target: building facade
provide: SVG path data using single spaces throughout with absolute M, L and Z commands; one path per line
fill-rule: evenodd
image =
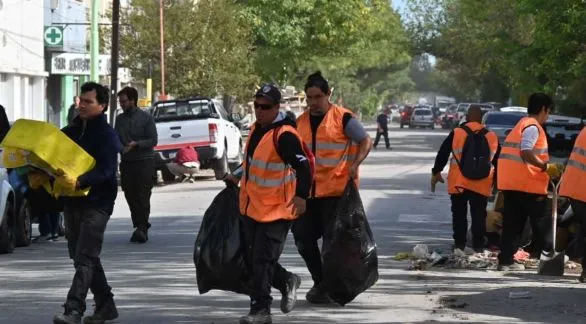
M 8 118 L 11 122 L 21 118 L 41 120 L 46 120 L 45 95 L 45 82 L 47 75 L 44 68 L 43 27 L 43 6 L 37 1 L 16 1 L 0 7 L 0 104 L 5 107 Z

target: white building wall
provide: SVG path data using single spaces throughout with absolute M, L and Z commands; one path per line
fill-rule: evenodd
M 20 118 L 24 118 L 44 120 L 45 116 L 44 98 L 45 94 L 44 88 L 46 73 L 44 69 L 43 15 L 43 1 L 26 0 L 24 1 L 15 1 L 0 7 L 0 104 L 5 107 L 9 120 L 13 121 Z

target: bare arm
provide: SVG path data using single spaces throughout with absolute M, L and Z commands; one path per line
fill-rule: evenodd
M 532 165 L 544 170 L 547 168 L 547 162 L 546 162 L 541 159 L 531 150 L 524 150 L 522 151 L 521 152 L 521 156 L 523 160 Z

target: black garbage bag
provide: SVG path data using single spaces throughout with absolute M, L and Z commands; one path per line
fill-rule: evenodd
M 354 182 L 349 182 L 336 208 L 335 216 L 326 230 L 330 231 L 331 242 L 324 242 L 322 251 L 324 280 L 329 296 L 337 303 L 343 306 L 351 301 L 358 295 L 376 283 L 378 279 L 378 261 L 375 241 L 370 227 L 367 220 L 362 202 Z
M 244 250 L 241 245 L 240 220 L 238 190 L 235 186 L 229 186 L 221 191 L 214 199 L 204 215 L 194 247 L 194 262 L 196 270 L 197 282 L 199 293 L 203 294 L 213 289 L 230 291 L 245 294 L 249 292 L 247 281 L 248 276 L 244 256 Z

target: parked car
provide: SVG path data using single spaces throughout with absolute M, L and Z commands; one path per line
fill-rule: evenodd
M 0 168 L 0 254 L 12 253 L 16 245 L 17 219 L 17 214 L 15 210 L 15 194 L 8 180 L 8 171 L 4 168 Z
M 495 133 L 499 139 L 499 143 L 503 143 L 506 137 L 511 131 L 519 121 L 522 118 L 527 114 L 516 112 L 501 112 L 493 111 L 486 113 L 483 117 L 482 124 L 489 130 Z
M 459 125 L 458 124 L 459 119 L 456 117 L 458 116 L 457 111 L 457 106 L 453 105 L 455 106 L 450 106 L 446 111 L 441 117 L 441 121 L 440 123 L 442 128 L 445 129 L 452 129 Z
M 400 113 L 398 108 L 392 108 L 390 109 L 389 122 L 395 122 L 399 123 L 401 119 L 401 113 Z
M 583 120 L 579 118 L 557 115 L 550 115 L 544 127 L 548 137 L 548 141 L 550 160 L 560 163 L 565 163 L 570 155 L 577 137 L 584 126 Z
M 489 112 L 496 111 L 495 107 L 489 104 L 473 104 L 479 106 L 480 106 L 483 115 Z M 465 111 L 463 115 L 461 114 L 457 115 L 460 117 L 459 124 L 465 123 L 466 121 L 466 117 L 468 110 L 472 104 L 465 108 Z
M 196 150 L 200 161 L 201 169 L 213 169 L 216 179 L 221 179 L 227 173 L 241 163 L 243 158 L 243 143 L 240 131 L 232 118 L 223 107 L 220 101 L 206 97 L 195 97 L 191 98 L 165 101 L 156 103 L 153 113 L 158 133 L 158 145 L 154 148 L 164 163 L 174 159 L 179 148 L 190 146 Z
M 513 106 L 510 106 L 506 107 L 501 107 L 499 110 L 499 111 L 504 112 L 518 112 L 527 113 L 527 108 L 525 107 Z
M 404 106 L 401 112 L 400 125 L 401 129 L 402 128 L 406 125 L 409 126 L 410 124 L 411 116 L 413 109 L 411 106 Z
M 428 127 L 434 129 L 435 125 L 435 121 L 433 113 L 431 109 L 425 108 L 415 108 L 411 117 L 409 128 L 418 127 Z

